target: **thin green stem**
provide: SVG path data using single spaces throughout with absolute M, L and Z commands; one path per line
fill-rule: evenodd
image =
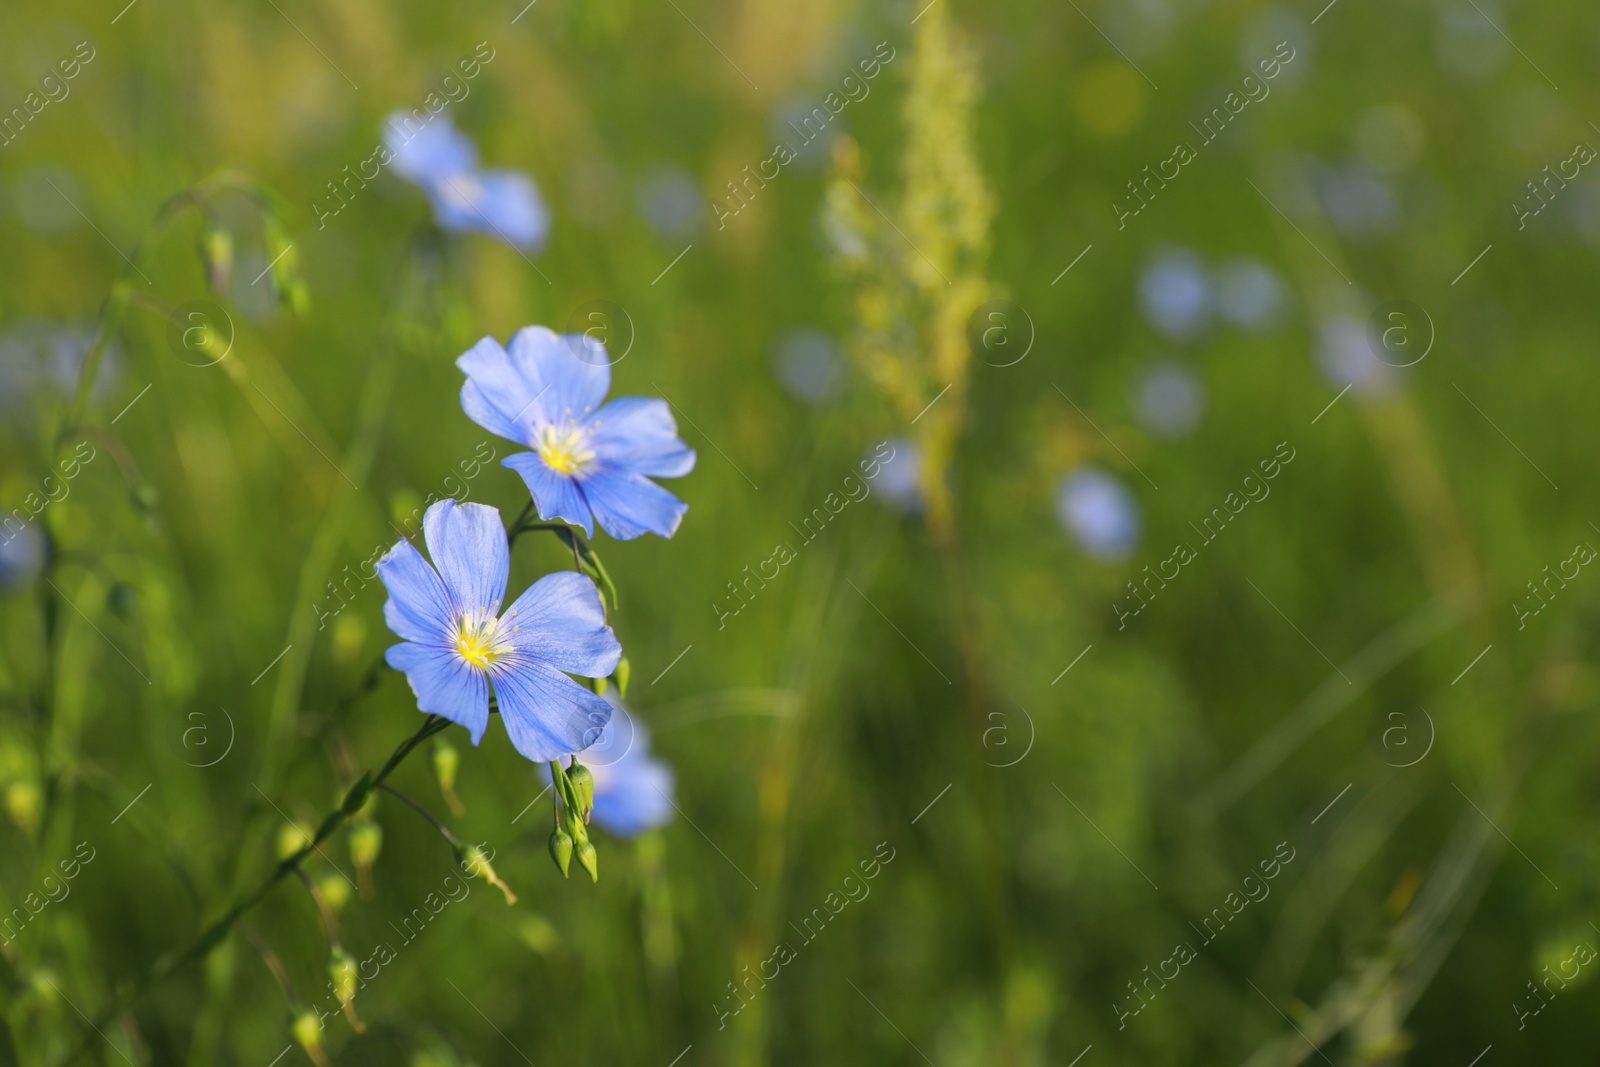
M 458 861 L 462 860 L 464 845 L 442 822 L 417 801 L 405 793 L 385 783 L 380 783 L 378 788 L 398 798 L 416 811 L 434 827 L 449 843 L 456 855 Z
M 514 544 L 516 537 L 527 527 L 523 526 L 535 505 L 531 498 L 509 528 L 508 540 Z
M 240 924 L 239 931 L 255 949 L 265 965 L 277 982 L 286 999 L 291 1006 L 298 1004 L 290 978 L 278 957 L 248 925 Z
M 125 998 L 114 1000 L 112 1006 L 101 1012 L 93 1026 L 101 1027 L 135 999 L 169 977 L 182 967 L 209 954 L 221 942 L 244 915 L 263 899 L 278 882 L 292 872 L 299 873 L 300 866 L 320 845 L 361 808 L 373 789 L 378 788 L 419 744 L 450 726 L 450 720 L 430 714 L 419 730 L 400 744 L 376 773 L 365 775 L 350 788 L 340 806 L 325 816 L 314 837 L 295 852 L 278 863 L 255 889 L 241 898 L 220 918 L 212 923 L 185 947 L 158 960 Z M 90 1046 L 87 1036 L 71 1058 L 75 1060 Z

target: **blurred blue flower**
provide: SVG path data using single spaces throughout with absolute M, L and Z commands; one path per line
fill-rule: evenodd
M 557 335 L 545 327 L 527 327 L 514 334 L 505 348 L 488 336 L 456 360 L 467 379 L 461 391 L 461 405 L 468 416 L 487 430 L 534 450 L 507 456 L 501 464 L 521 474 L 543 520 L 557 519 L 579 525 L 592 537 L 594 522 L 617 539 L 632 539 L 650 531 L 667 538 L 674 534 L 688 506 L 648 478 L 677 477 L 691 472 L 697 455 L 680 439 L 667 402 L 658 398 L 619 397 L 601 406 L 610 387 L 610 367 L 603 344 L 582 334 Z
M 1235 324 L 1254 331 L 1260 331 L 1270 327 L 1279 319 L 1284 302 L 1284 286 L 1276 273 L 1256 259 L 1243 257 L 1228 261 L 1217 270 L 1216 287 L 1216 304 L 1222 316 Z
M 1267 6 L 1251 11 L 1243 21 L 1236 56 L 1241 66 L 1248 70 L 1257 67 L 1258 62 L 1275 54 L 1281 43 L 1286 42 L 1292 49 L 1292 60 L 1281 67 L 1273 90 L 1284 89 L 1291 91 L 1309 80 L 1315 68 L 1315 28 L 1299 13 L 1283 7 Z
M 1392 229 L 1398 221 L 1399 208 L 1396 196 L 1386 181 L 1370 166 L 1357 162 L 1325 169 L 1320 175 L 1317 184 L 1319 195 L 1335 228 L 1348 237 L 1373 237 Z
M 14 531 L 0 531 L 0 588 L 11 588 L 21 584 L 33 576 L 42 566 L 44 554 L 44 537 L 31 522 Z
M 1435 41 L 1435 53 L 1440 65 L 1462 81 L 1475 82 L 1486 80 L 1501 67 L 1509 55 L 1506 42 L 1498 30 L 1504 16 L 1501 5 L 1493 0 L 1472 1 L 1442 0 L 1437 6 L 1439 33 Z
M 492 169 L 442 179 L 432 192 L 438 222 L 446 229 L 489 232 L 515 247 L 530 250 L 542 245 L 548 230 L 547 213 L 534 182 L 524 174 L 506 169 Z
M 548 231 L 548 215 L 535 183 L 527 175 L 509 169 L 478 169 L 476 150 L 468 138 L 454 128 L 448 117 L 440 114 L 419 129 L 412 130 L 409 115 L 397 111 L 385 124 L 385 142 L 393 154 L 395 171 L 423 189 L 434 204 L 436 221 L 447 230 L 487 232 L 520 249 L 532 249 L 542 245 Z
M 1328 381 L 1339 387 L 1352 386 L 1356 394 L 1381 395 L 1393 389 L 1396 382 L 1395 369 L 1378 358 L 1372 347 L 1367 326 L 1359 320 L 1349 316 L 1332 316 L 1319 325 L 1315 359 Z
M 790 393 L 802 400 L 818 404 L 825 402 L 837 394 L 842 378 L 841 361 L 838 346 L 831 337 L 817 329 L 802 326 L 783 335 L 774 353 L 775 367 L 780 380 Z
M 1140 281 L 1140 293 L 1146 314 L 1155 328 L 1172 337 L 1186 339 L 1198 334 L 1206 325 L 1210 315 L 1213 298 L 1208 280 L 1198 257 L 1185 249 L 1170 249 L 1161 252 L 1145 270 Z
M 455 128 L 448 117 L 441 115 L 417 129 L 412 130 L 412 119 L 409 113 L 402 111 L 391 114 L 385 125 L 385 141 L 394 158 L 392 163 L 397 173 L 417 184 L 425 187 L 442 175 L 469 173 L 477 169 L 477 152 L 470 139 Z
M 549 574 L 527 589 L 501 616 L 499 611 L 509 576 L 509 544 L 497 509 L 447 498 L 432 505 L 424 515 L 424 534 L 432 565 L 407 541 L 401 540 L 376 566 L 389 595 L 384 607 L 386 623 L 404 642 L 387 648 L 387 664 L 406 674 L 421 711 L 437 714 L 467 728 L 476 746 L 487 728 L 490 682 L 507 730 L 516 749 L 529 760 L 548 761 L 585 749 L 597 739 L 612 713 L 609 703 L 565 676 L 607 677 L 615 668 L 622 650 L 606 621 L 597 590 L 589 577 L 570 570 Z
M 613 715 L 597 742 L 585 752 L 581 762 L 590 769 L 594 785 L 592 818 L 610 832 L 622 837 L 630 837 L 670 821 L 673 815 L 674 773 L 669 766 L 649 755 L 650 737 L 644 725 L 608 690 L 606 698 L 613 707 Z M 541 768 L 547 783 L 550 777 L 548 768 Z
M 890 459 L 882 463 L 877 479 L 877 488 L 894 508 L 908 513 L 919 513 L 922 507 L 920 484 L 921 472 L 921 451 L 917 445 L 907 439 L 895 438 L 888 442 L 893 450 Z
M 638 194 L 639 207 L 651 227 L 660 237 L 676 240 L 685 239 L 700 231 L 706 220 L 708 212 L 706 199 L 688 172 L 679 166 L 664 165 L 651 168 L 641 179 Z
M 1135 409 L 1141 424 L 1158 436 L 1173 438 L 1185 436 L 1198 424 L 1205 403 L 1205 389 L 1199 379 L 1181 363 L 1168 361 L 1152 367 L 1142 379 L 1136 398 Z
M 56 390 L 69 396 L 75 391 L 83 360 L 96 332 L 93 324 L 66 324 L 26 319 L 17 322 L 0 339 L 0 403 L 31 405 L 31 392 L 43 388 Z M 118 382 L 120 357 L 116 343 L 107 345 L 90 398 L 98 402 L 110 394 Z
M 774 140 L 787 146 L 795 156 L 784 166 L 802 172 L 814 172 L 820 170 L 831 156 L 833 142 L 839 131 L 822 99 L 791 94 L 773 108 L 769 118 L 769 134 Z
M 1141 529 L 1137 504 L 1131 493 L 1114 477 L 1096 468 L 1085 467 L 1071 473 L 1061 483 L 1056 500 L 1058 520 L 1077 540 L 1087 554 L 1100 559 L 1114 559 L 1126 556 L 1137 544 Z

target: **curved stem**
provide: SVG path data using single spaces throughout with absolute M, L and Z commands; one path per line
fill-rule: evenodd
M 220 943 L 244 915 L 264 898 L 279 881 L 292 872 L 299 873 L 300 866 L 321 844 L 362 807 L 372 790 L 378 787 L 419 744 L 450 726 L 450 720 L 430 714 L 420 729 L 400 744 L 376 773 L 365 775 L 350 788 L 340 806 L 325 816 L 312 839 L 295 852 L 278 863 L 255 889 L 241 898 L 220 918 L 208 926 L 185 947 L 158 960 L 128 994 L 101 1012 L 93 1026 L 102 1026 L 127 1005 L 187 964 L 204 957 Z M 76 1059 L 90 1046 L 87 1037 L 70 1059 Z
M 517 536 L 525 529 L 532 526 L 523 526 L 534 507 L 534 503 L 531 498 L 511 525 L 508 534 L 508 541 L 513 544 Z
M 442 822 L 417 801 L 405 793 L 385 783 L 380 783 L 378 788 L 396 797 L 414 809 L 440 833 L 452 847 L 458 861 L 463 859 L 463 844 Z
M 292 1006 L 297 1003 L 290 978 L 278 957 L 248 925 L 240 924 L 239 929 L 248 942 L 254 947 L 266 967 L 276 980 L 287 1001 Z
M 245 172 L 225 167 L 168 198 L 158 210 L 149 230 L 138 241 L 125 268 L 118 277 L 101 306 L 96 332 L 80 368 L 75 394 L 68 415 L 58 431 L 52 454 L 82 421 L 107 347 L 120 326 L 121 315 L 135 294 L 131 280 L 132 274 L 143 276 L 139 264 L 147 248 L 185 208 L 191 205 L 203 205 L 208 198 L 226 190 L 238 191 L 254 199 L 264 214 L 280 213 L 285 205 Z

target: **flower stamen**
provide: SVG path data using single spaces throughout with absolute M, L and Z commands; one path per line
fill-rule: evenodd
M 475 617 L 469 615 L 463 617 L 458 628 L 456 647 L 458 653 L 467 663 L 485 670 L 506 650 L 499 639 L 498 622 L 491 614 Z
M 565 426 L 547 425 L 540 430 L 534 445 L 540 458 L 552 469 L 565 474 L 576 473 L 594 458 L 594 452 L 589 446 L 589 430 L 570 420 Z

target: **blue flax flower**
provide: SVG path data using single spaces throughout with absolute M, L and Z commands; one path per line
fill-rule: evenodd
M 568 570 L 543 577 L 500 614 L 509 574 L 509 542 L 496 508 L 446 499 L 433 504 L 424 515 L 424 534 L 432 565 L 407 541 L 401 540 L 376 566 L 390 596 L 384 607 L 386 623 L 404 641 L 386 650 L 388 665 L 406 674 L 421 709 L 467 727 L 476 746 L 487 728 L 490 683 L 514 747 L 531 761 L 550 761 L 593 745 L 611 716 L 611 705 L 561 672 L 591 677 L 608 677 L 620 659 L 621 647 L 607 624 L 596 587 L 588 577 Z
M 466 377 L 460 397 L 465 413 L 486 430 L 534 450 L 505 456 L 501 464 L 521 474 L 543 520 L 556 519 L 578 525 L 591 537 L 595 521 L 615 539 L 633 539 L 649 531 L 668 538 L 675 532 L 688 506 L 648 478 L 677 477 L 691 472 L 697 455 L 680 440 L 668 404 L 659 398 L 620 397 L 602 405 L 610 385 L 610 368 L 603 344 L 585 335 L 557 335 L 544 327 L 527 327 L 514 334 L 505 348 L 487 336 L 456 360 Z
M 45 552 L 44 537 L 31 521 L 13 532 L 7 527 L 0 528 L 0 588 L 9 588 L 20 585 L 39 571 L 43 563 Z M 8 516 L 6 522 L 16 521 Z
M 402 112 L 389 117 L 384 138 L 394 157 L 393 165 L 399 174 L 421 187 L 432 201 L 439 226 L 452 230 L 486 232 L 520 249 L 532 249 L 542 245 L 548 230 L 548 214 L 534 182 L 521 172 L 504 169 L 478 169 L 476 149 L 465 135 L 455 129 L 448 118 L 440 114 L 419 128 L 410 115 Z
M 630 837 L 670 821 L 673 814 L 674 773 L 670 767 L 649 755 L 650 738 L 645 726 L 608 692 L 607 697 L 614 709 L 614 715 L 595 744 L 585 752 L 582 761 L 591 770 L 594 786 L 592 819 L 619 837 Z M 544 768 L 544 776 L 548 782 L 549 772 Z

